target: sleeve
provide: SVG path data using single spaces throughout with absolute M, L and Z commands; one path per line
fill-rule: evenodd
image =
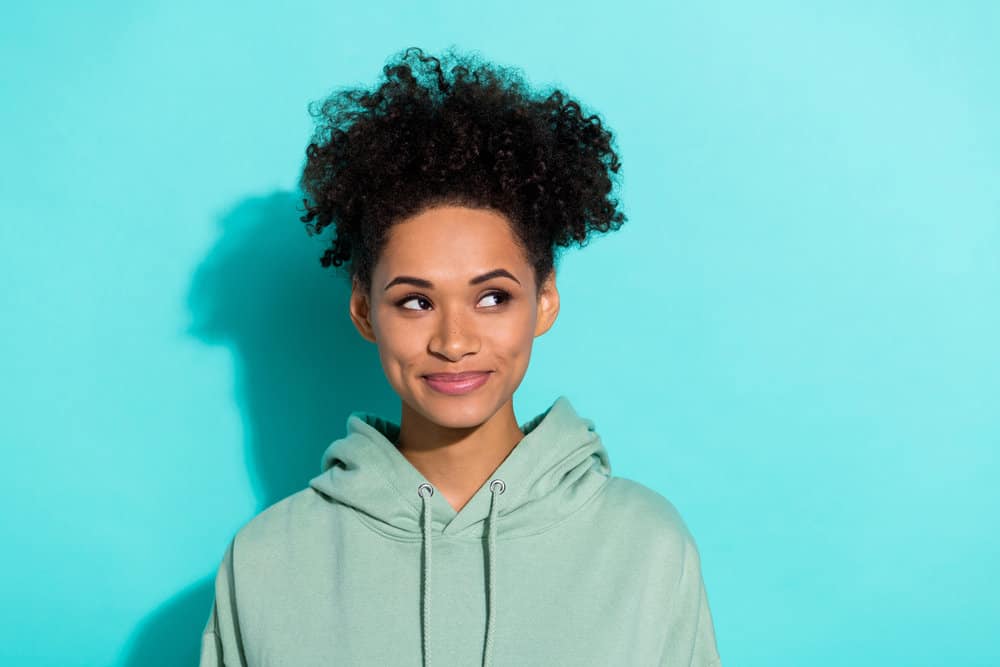
M 236 604 L 233 565 L 234 538 L 227 547 L 215 579 L 215 595 L 202 636 L 199 667 L 247 667 Z
M 693 537 L 688 533 L 685 540 L 680 576 L 676 586 L 670 612 L 664 651 L 659 667 L 677 667 L 681 665 L 692 667 L 721 667 L 721 659 L 718 652 L 713 622 L 706 589 L 703 581 L 699 552 Z

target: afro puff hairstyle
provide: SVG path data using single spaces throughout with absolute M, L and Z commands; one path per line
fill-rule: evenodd
M 306 212 L 300 218 L 312 236 L 333 224 L 337 234 L 320 259 L 323 268 L 350 263 L 348 273 L 366 293 L 370 293 L 372 273 L 392 225 L 437 205 L 457 205 L 497 211 L 511 221 L 513 234 L 533 268 L 537 290 L 554 269 L 556 246 L 585 245 L 591 232 L 617 230 L 626 219 L 611 195 L 621 165 L 610 132 L 596 115 L 584 116 L 580 104 L 556 88 L 546 96 L 535 94 L 513 69 L 482 62 L 474 55 L 457 56 L 452 45 L 440 60 L 413 46 L 397 54 L 383 67 L 384 79 L 376 90 L 341 88 L 319 104 L 311 103 L 308 112 L 317 121 L 299 183 Z

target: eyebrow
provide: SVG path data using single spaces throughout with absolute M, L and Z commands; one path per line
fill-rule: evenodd
M 397 284 L 408 283 L 420 287 L 430 289 L 434 287 L 433 283 L 425 279 L 409 276 L 402 275 L 392 279 L 385 287 L 385 291 Z M 469 284 L 474 285 L 481 283 L 496 277 L 506 277 L 512 279 L 520 285 L 520 282 L 511 273 L 504 269 L 498 268 L 470 279 Z

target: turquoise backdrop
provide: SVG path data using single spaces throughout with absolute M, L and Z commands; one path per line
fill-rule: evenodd
M 321 246 L 296 218 L 296 183 L 312 124 L 305 106 L 340 86 L 373 83 L 388 56 L 412 44 L 436 52 L 451 44 L 523 70 L 535 86 L 560 85 L 601 116 L 616 134 L 623 161 L 625 227 L 565 256 L 558 275 L 563 307 L 556 327 L 539 339 L 514 407 L 522 422 L 563 394 L 597 424 L 616 474 L 643 482 L 674 501 L 697 539 L 725 667 L 1000 665 L 1000 491 L 1000 75 L 1000 2 L 428 2 L 21 2 L 3 10 L 0 88 L 0 275 L 4 321 L 0 331 L 0 503 L 0 665 L 194 665 L 219 560 L 232 533 L 263 508 L 305 486 L 352 409 L 399 413 L 373 348 L 350 326 L 343 283 L 317 264 Z

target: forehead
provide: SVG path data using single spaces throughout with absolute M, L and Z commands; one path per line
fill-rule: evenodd
M 494 210 L 468 208 L 457 206 L 443 206 L 430 209 L 396 224 L 390 230 L 376 269 L 377 273 L 404 271 L 414 273 L 435 281 L 445 282 L 451 277 L 464 279 L 469 273 L 478 273 L 498 267 L 505 267 L 513 271 L 528 265 L 507 218 Z

